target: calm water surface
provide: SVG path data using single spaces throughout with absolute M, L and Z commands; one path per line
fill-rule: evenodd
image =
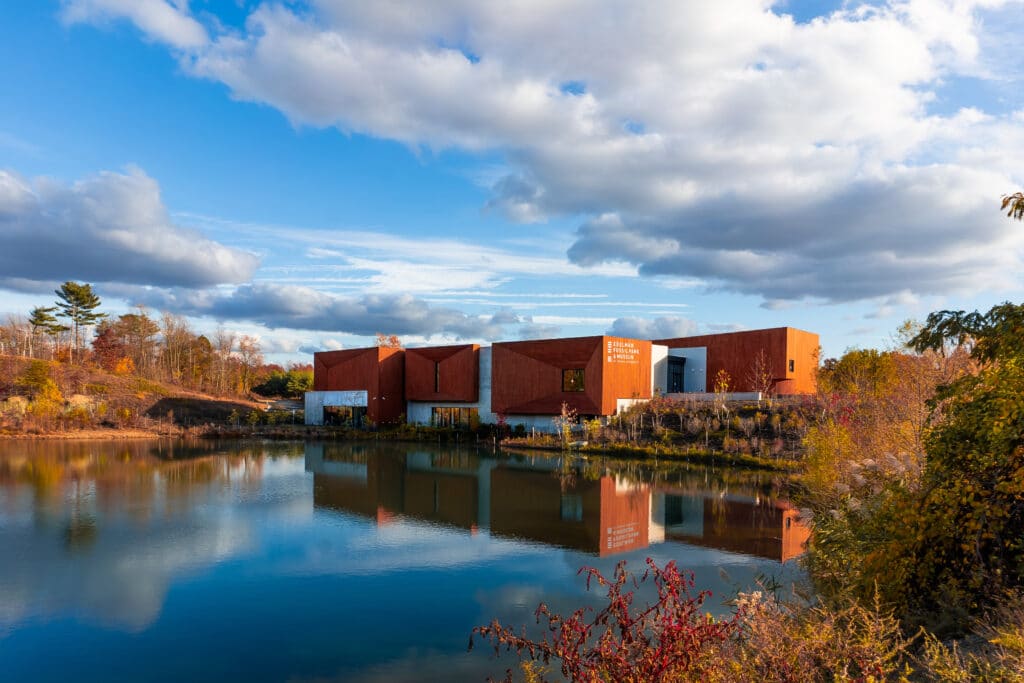
M 620 559 L 639 569 L 647 556 L 694 570 L 698 588 L 713 590 L 712 609 L 762 575 L 784 583 L 799 576 L 792 561 L 806 535 L 769 475 L 724 471 L 658 472 L 612 463 L 411 445 L 262 443 L 0 442 L 0 681 L 460 681 L 501 675 L 510 662 L 494 660 L 486 646 L 466 653 L 469 630 L 496 617 L 508 624 L 528 624 L 540 600 L 566 613 L 590 600 L 576 571 L 586 564 L 610 573 Z

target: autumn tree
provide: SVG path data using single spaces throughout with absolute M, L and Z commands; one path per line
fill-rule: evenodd
M 775 382 L 772 371 L 770 360 L 766 351 L 762 348 L 754 357 L 748 370 L 747 380 L 752 390 L 766 396 L 771 392 Z
M 393 334 L 389 335 L 378 332 L 376 335 L 376 346 L 386 348 L 401 348 L 402 344 L 398 336 Z
M 192 340 L 188 354 L 188 375 L 190 383 L 195 387 L 207 387 L 213 380 L 213 371 L 215 359 L 215 352 L 212 342 L 204 335 L 200 335 Z
M 936 628 L 963 628 L 967 617 L 982 611 L 1006 591 L 1024 588 L 1024 320 L 1024 305 L 1002 303 L 986 312 L 940 311 L 932 314 L 910 342 L 913 353 L 860 353 L 857 372 L 825 372 L 825 385 L 857 387 L 857 399 L 813 430 L 807 440 L 814 526 L 808 565 L 819 588 L 830 594 L 853 595 L 867 603 L 877 598 L 907 619 Z M 818 459 L 833 467 L 817 467 Z
M 132 368 L 142 375 L 150 375 L 154 366 L 157 347 L 156 337 L 160 330 L 160 326 L 141 310 L 139 313 L 124 314 L 115 319 L 105 319 L 96 327 L 96 335 L 93 341 L 93 349 L 97 362 L 106 369 L 112 370 L 125 359 L 129 360 Z
M 162 338 L 161 361 L 162 370 L 166 378 L 175 382 L 181 382 L 187 371 L 188 351 L 194 337 L 188 322 L 184 317 L 165 312 L 161 317 L 160 334 Z
M 106 314 L 95 312 L 101 302 L 99 296 L 94 292 L 90 284 L 67 281 L 55 292 L 58 296 L 57 307 L 60 311 L 57 316 L 69 319 L 73 331 L 72 340 L 72 360 L 79 356 L 82 343 L 81 334 L 83 329 L 95 324 L 104 318 Z
M 240 370 L 238 386 L 239 392 L 244 394 L 249 392 L 256 376 L 256 370 L 263 362 L 263 357 L 257 338 L 244 334 L 238 341 L 238 357 L 240 364 Z
M 238 363 L 232 354 L 236 338 L 236 334 L 220 327 L 216 332 L 213 342 L 213 362 L 214 368 L 213 372 L 214 388 L 217 393 L 226 393 L 231 385 L 232 367 Z
M 1018 220 L 1024 220 L 1024 191 L 1002 196 L 1001 210 L 1008 210 L 1007 215 Z

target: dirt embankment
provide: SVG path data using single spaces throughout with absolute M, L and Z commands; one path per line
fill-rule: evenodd
M 231 419 L 267 409 L 268 402 L 239 397 L 216 396 L 164 382 L 155 381 L 135 375 L 118 375 L 95 367 L 46 362 L 46 375 L 52 383 L 52 389 L 39 386 L 41 380 L 37 376 L 35 385 L 25 383 L 32 360 L 0 355 L 0 438 L 134 439 L 202 433 L 207 425 L 223 424 Z

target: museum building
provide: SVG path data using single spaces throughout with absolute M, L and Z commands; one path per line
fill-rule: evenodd
M 491 347 L 472 344 L 402 348 L 373 347 L 314 353 L 314 390 L 305 396 L 306 424 L 390 424 L 402 422 L 448 426 L 504 422 L 544 431 L 552 430 L 552 419 L 566 407 L 581 417 L 610 417 L 634 403 L 651 399 L 655 395 L 701 398 L 714 389 L 715 378 L 729 377 L 728 392 L 735 398 L 752 398 L 757 394 L 786 395 L 814 393 L 819 335 L 787 327 L 650 341 L 603 335 L 599 336 L 494 343 Z

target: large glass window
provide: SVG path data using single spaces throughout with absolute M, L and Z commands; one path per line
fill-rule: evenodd
M 362 427 L 365 419 L 367 409 L 363 407 L 335 406 L 324 406 L 324 424 L 357 428 Z
M 475 427 L 479 422 L 479 418 L 478 409 L 474 408 L 452 407 L 434 407 L 432 410 L 432 425 L 440 427 L 461 427 L 468 428 Z
M 577 369 L 564 369 L 562 372 L 562 392 L 581 392 L 585 390 L 584 381 L 584 369 L 579 368 Z

